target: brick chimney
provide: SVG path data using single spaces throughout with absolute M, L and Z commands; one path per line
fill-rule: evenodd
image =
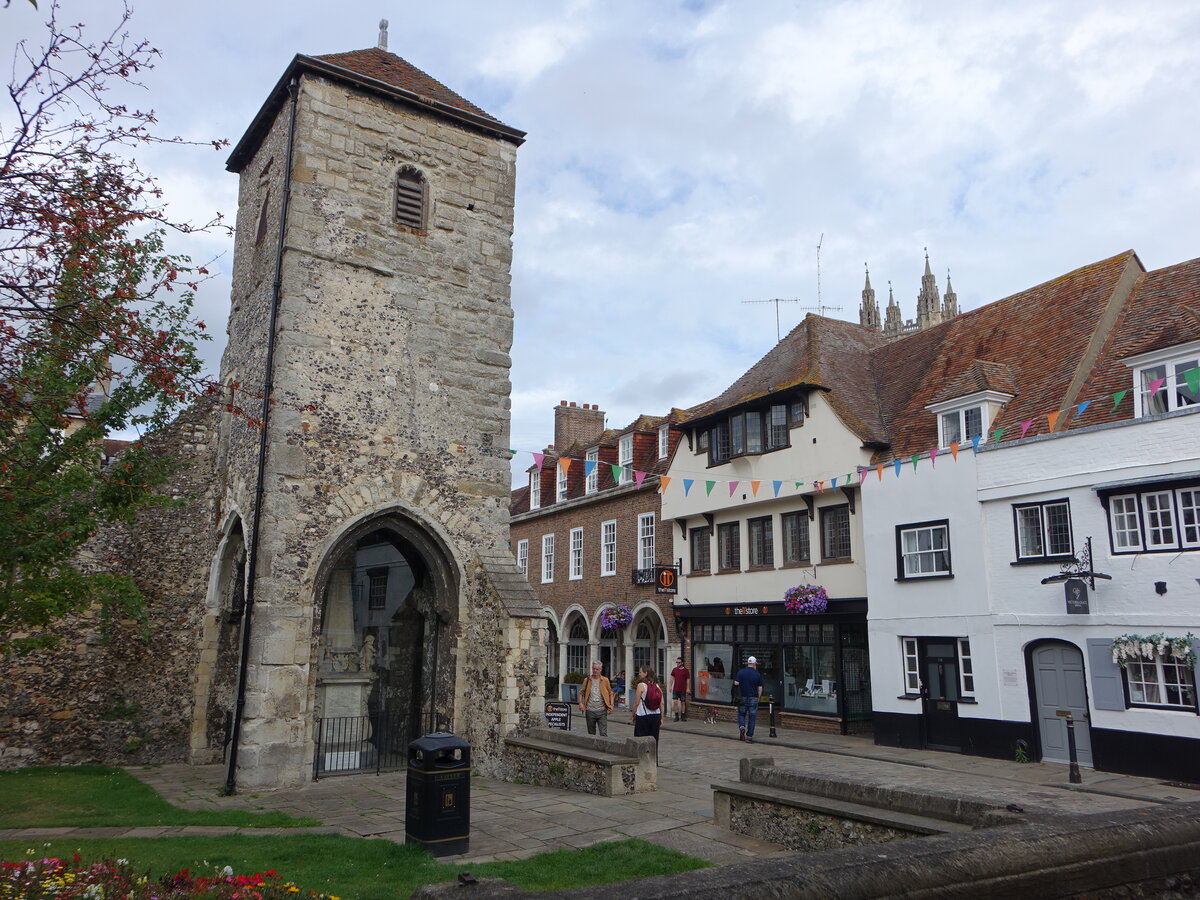
M 560 452 L 577 442 L 585 444 L 595 441 L 604 431 L 605 414 L 594 404 L 584 404 L 580 406 L 573 402 L 569 403 L 563 399 L 555 409 L 554 445 Z

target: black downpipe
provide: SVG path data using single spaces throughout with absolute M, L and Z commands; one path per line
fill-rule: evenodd
M 292 172 L 298 92 L 298 80 L 293 78 L 288 87 L 291 102 L 276 257 L 269 315 L 265 367 L 262 391 L 262 405 L 254 509 L 254 518 L 248 555 L 248 574 L 242 625 L 239 672 L 224 792 L 228 795 L 236 794 L 236 773 L 240 743 L 240 734 L 246 695 L 261 524 L 271 398 L 273 391 L 273 368 L 276 338 L 276 325 L 281 289 L 283 256 Z

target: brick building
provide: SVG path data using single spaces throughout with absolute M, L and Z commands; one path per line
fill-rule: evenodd
M 554 442 L 528 471 L 528 484 L 512 492 L 511 549 L 543 606 L 548 623 L 547 672 L 552 678 L 586 670 L 592 660 L 599 660 L 610 678 L 623 670 L 631 676 L 639 665 L 651 664 L 660 674 L 673 663 L 683 643 L 673 614 L 672 595 L 656 593 L 655 567 L 675 564 L 671 534 L 661 520 L 660 482 L 681 435 L 674 426 L 685 414 L 675 409 L 666 417 L 642 416 L 623 429 L 605 429 L 605 416 L 598 406 L 563 402 L 555 409 Z M 631 609 L 634 620 L 624 629 L 604 629 L 599 621 L 602 610 L 621 605 Z

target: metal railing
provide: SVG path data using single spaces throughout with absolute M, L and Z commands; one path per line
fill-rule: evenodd
M 316 722 L 313 773 L 314 781 L 327 776 L 379 772 L 404 768 L 407 764 L 407 745 L 416 734 L 410 734 L 409 716 L 398 713 L 382 712 L 367 716 L 318 718 Z

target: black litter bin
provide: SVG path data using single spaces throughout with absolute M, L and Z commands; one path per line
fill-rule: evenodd
M 406 843 L 417 843 L 437 857 L 465 853 L 469 850 L 470 790 L 470 745 L 464 740 L 450 733 L 431 733 L 411 742 L 409 746 L 406 794 Z

